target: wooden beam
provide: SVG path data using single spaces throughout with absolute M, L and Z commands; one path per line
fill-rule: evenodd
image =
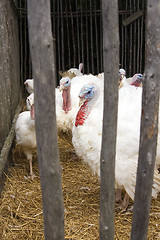
M 116 141 L 117 119 L 118 88 L 119 57 L 119 40 L 118 17 L 118 5 L 117 0 L 111 1 L 113 0 L 102 0 L 103 38 L 103 48 L 104 70 L 104 111 L 103 124 L 102 147 L 101 155 L 100 174 L 101 181 L 100 190 L 100 240 L 114 240 L 114 221 L 115 191 L 114 187 L 115 183 L 115 163 Z
M 10 131 L 6 139 L 0 154 L 0 194 L 1 192 L 3 187 L 4 173 L 6 170 L 7 172 L 8 167 L 10 164 L 9 162 L 11 149 L 13 145 L 15 134 L 15 127 L 16 121 L 20 112 L 22 108 L 22 104 L 21 101 L 22 99 L 20 94 L 20 103 L 17 107 L 14 117 Z
M 159 37 L 160 35 L 160 23 L 159 0 L 156 0 L 152 2 L 147 1 L 147 40 L 146 38 L 147 46 L 147 58 L 145 72 L 145 78 L 143 92 L 142 97 L 142 108 L 141 129 L 139 155 L 138 165 L 136 186 L 133 213 L 133 218 L 131 236 L 131 240 L 147 240 L 148 224 L 149 220 L 151 197 L 152 187 L 156 152 L 156 148 L 158 129 L 159 103 L 160 81 L 159 83 L 160 75 L 160 53 L 158 48 L 160 41 Z
M 137 19 L 141 17 L 143 14 L 144 13 L 140 10 L 138 10 L 138 11 L 129 16 L 128 18 L 124 19 L 122 23 L 123 23 L 124 27 L 126 27 Z
M 43 206 L 44 228 L 45 240 L 60 240 L 64 239 L 64 218 L 63 201 L 61 177 L 61 170 L 58 147 L 55 108 L 55 94 L 56 72 L 55 59 L 53 49 L 53 40 L 51 30 L 50 7 L 50 0 L 28 0 L 28 14 L 29 36 L 30 47 L 32 62 L 34 83 L 35 99 L 35 113 L 37 144 L 38 159 L 41 183 Z

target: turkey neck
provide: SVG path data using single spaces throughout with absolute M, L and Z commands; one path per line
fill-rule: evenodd
M 134 75 L 132 79 L 132 81 L 131 85 L 136 86 L 134 87 L 139 87 L 142 81 L 135 75 Z
M 30 110 L 30 115 L 27 114 L 26 123 L 28 127 L 28 129 L 32 130 L 31 131 L 35 130 L 35 121 L 31 116 L 31 115 L 32 114 Z M 29 112 L 27 111 L 26 111 L 27 113 Z
M 35 120 L 35 114 L 34 107 L 34 103 L 31 107 L 30 111 L 30 115 L 32 120 Z
M 79 125 L 83 125 L 85 121 L 89 115 L 99 95 L 96 95 L 95 97 L 90 100 L 84 102 L 84 103 L 80 108 L 77 114 L 75 124 L 76 128 Z
M 64 89 L 62 94 L 63 100 L 63 109 L 67 115 L 68 111 L 70 111 L 72 109 L 71 104 L 71 92 L 70 94 L 71 89 L 71 85 L 66 89 Z
M 141 82 L 137 80 L 131 84 L 132 86 L 139 87 L 141 83 Z

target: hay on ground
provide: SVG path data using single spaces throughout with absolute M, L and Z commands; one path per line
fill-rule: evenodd
M 34 154 L 33 170 L 37 176 L 33 181 L 28 178 L 29 168 L 29 163 L 20 149 L 16 146 L 13 152 L 15 166 L 11 167 L 5 183 L 5 187 L 0 200 L 0 223 L 1 227 L 0 234 L 0 239 L 5 240 L 11 240 L 15 239 L 24 240 L 28 239 L 37 240 L 44 240 L 43 227 L 42 200 L 41 195 L 40 180 L 38 170 L 37 156 Z M 82 239 L 89 240 L 94 240 L 99 239 L 99 206 L 100 202 L 99 197 L 99 181 L 96 176 L 93 176 L 89 170 L 76 155 L 69 137 L 67 137 L 67 141 L 65 135 L 61 134 L 58 141 L 59 145 L 60 158 L 62 167 L 62 179 L 64 203 L 65 221 L 65 239 L 69 239 L 78 240 Z M 130 239 L 130 233 L 132 218 L 132 212 L 115 212 L 115 240 L 123 240 Z M 157 200 L 152 200 L 151 212 L 150 217 L 148 239 L 150 240 L 160 239 L 160 194 Z

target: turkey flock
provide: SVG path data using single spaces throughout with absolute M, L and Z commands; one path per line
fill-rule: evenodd
M 72 142 L 76 153 L 82 160 L 91 169 L 92 173 L 100 177 L 100 158 L 102 135 L 103 113 L 103 105 L 104 73 L 96 75 L 88 74 L 82 74 L 83 65 L 81 62 L 78 69 L 72 68 L 65 72 L 59 72 L 62 78 L 60 79 L 59 86 L 55 89 L 56 107 L 56 118 L 58 131 L 68 132 L 72 132 Z M 129 198 L 134 199 L 138 158 L 140 131 L 141 109 L 142 95 L 143 75 L 139 73 L 130 78 L 126 78 L 126 73 L 124 69 L 119 69 L 119 86 L 118 108 L 117 131 L 116 153 L 115 164 L 115 179 L 116 201 L 120 203 L 120 207 L 126 209 L 129 203 Z M 30 176 L 33 181 L 34 175 L 32 168 L 32 153 L 36 146 L 35 122 L 34 115 L 34 79 L 27 79 L 24 84 L 29 94 L 26 101 L 27 111 L 20 113 L 17 120 L 15 129 L 16 135 L 16 142 L 21 147 L 29 161 L 30 171 Z M 160 191 L 160 175 L 158 170 L 160 166 L 160 138 L 158 134 L 156 162 L 155 166 L 152 190 L 152 195 L 155 199 Z M 125 190 L 125 195 L 122 200 L 122 190 Z M 160 133 L 160 127 L 158 124 L 158 129 Z

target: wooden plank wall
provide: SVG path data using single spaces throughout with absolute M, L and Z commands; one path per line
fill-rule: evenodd
M 15 113 L 16 108 L 19 102 L 20 90 L 20 82 L 19 49 L 19 34 L 18 17 L 15 11 L 11 5 L 10 1 L 4 0 L 0 2 L 0 55 L 1 53 L 0 60 L 0 151 L 1 151 L 6 138 L 9 133 Z
M 0 1 L 0 12 L 1 10 L 0 19 L 0 51 L 1 55 L 0 62 L 0 116 L 0 151 L 2 148 L 5 140 L 9 132 L 18 102 L 19 102 L 20 90 L 20 82 L 19 75 L 20 77 L 19 58 L 19 38 L 18 40 L 19 35 L 18 18 L 15 12 L 11 6 L 9 1 L 5 0 Z

